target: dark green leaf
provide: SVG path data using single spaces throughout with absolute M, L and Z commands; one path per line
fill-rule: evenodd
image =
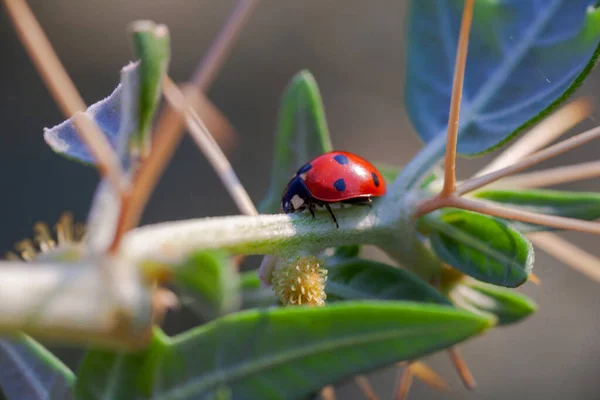
M 360 253 L 361 249 L 359 245 L 347 245 L 349 246 L 344 246 L 338 247 L 335 249 L 333 257 L 342 259 L 345 258 L 350 258 L 357 257 Z
M 132 25 L 134 49 L 137 57 L 141 60 L 140 69 L 140 92 L 138 129 L 132 143 L 141 151 L 148 151 L 150 143 L 150 134 L 153 118 L 160 99 L 162 80 L 167 71 L 170 58 L 170 42 L 168 29 L 163 25 L 157 25 L 151 21 L 136 21 Z
M 261 212 L 274 213 L 279 212 L 282 193 L 293 174 L 304 164 L 319 155 L 332 150 L 332 146 L 319 90 L 314 77 L 307 71 L 302 71 L 296 74 L 285 90 L 280 106 L 276 136 L 270 185 L 268 193 L 259 208 Z
M 466 279 L 454 287 L 449 294 L 451 299 L 460 307 L 475 312 L 481 312 L 493 314 L 498 318 L 498 325 L 505 325 L 518 322 L 532 314 L 537 310 L 537 305 L 528 297 L 513 290 L 492 285 L 470 279 Z
M 87 359 L 77 384 L 77 393 L 86 399 L 136 399 L 145 396 L 157 400 L 212 399 L 221 393 L 236 399 L 295 399 L 302 398 L 327 384 L 345 379 L 358 373 L 405 360 L 412 360 L 458 343 L 489 328 L 494 323 L 491 319 L 446 306 L 396 302 L 347 302 L 325 307 L 291 307 L 249 311 L 229 315 L 170 339 L 165 338 L 148 349 L 141 366 L 135 361 L 107 361 L 106 357 L 93 364 Z
M 468 53 L 459 131 L 458 152 L 465 154 L 475 154 L 490 150 L 531 126 L 549 114 L 579 86 L 596 63 L 599 52 L 600 32 L 600 9 L 594 7 L 597 0 L 548 0 L 544 1 L 476 1 Z M 427 142 L 446 134 L 457 40 L 464 0 L 413 0 L 409 17 L 405 99 L 409 116 L 420 137 Z
M 182 265 L 175 268 L 175 282 L 178 288 L 182 289 L 186 295 L 192 296 L 193 301 L 190 305 L 206 318 L 213 318 L 220 315 L 237 310 L 241 307 L 240 278 L 236 267 L 225 252 L 215 251 L 200 251 L 193 255 Z
M 19 334 L 18 338 L 10 339 L 0 339 L 0 385 L 7 399 L 25 399 L 29 400 L 64 399 L 72 399 L 72 388 L 75 378 L 71 370 L 67 367 L 55 356 L 38 342 L 23 334 Z
M 348 259 L 327 267 L 328 275 L 326 290 L 328 301 L 341 300 L 375 299 L 384 300 L 404 300 L 420 302 L 431 302 L 445 304 L 451 304 L 447 298 L 432 286 L 422 280 L 411 272 L 385 264 L 370 260 L 362 259 Z
M 516 208 L 546 214 L 585 220 L 594 220 L 600 217 L 600 193 L 573 192 L 539 189 L 534 190 L 483 190 L 475 193 L 474 196 L 476 197 L 510 206 L 512 208 Z M 551 230 L 552 228 L 539 225 L 530 224 L 517 221 L 504 221 L 521 232 L 527 232 L 545 230 Z
M 440 259 L 462 272 L 479 280 L 497 285 L 509 287 L 517 287 L 526 281 L 533 265 L 534 253 L 530 242 L 518 232 L 497 219 L 484 215 L 468 211 L 451 209 L 433 213 L 421 218 L 426 228 L 430 230 L 430 239 L 433 250 Z

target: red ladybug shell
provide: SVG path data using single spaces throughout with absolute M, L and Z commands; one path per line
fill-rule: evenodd
M 312 197 L 323 202 L 338 202 L 358 198 L 383 196 L 386 192 L 386 184 L 379 171 L 368 161 L 352 153 L 340 151 L 332 151 L 319 156 L 308 163 L 298 171 L 298 175 L 304 182 Z

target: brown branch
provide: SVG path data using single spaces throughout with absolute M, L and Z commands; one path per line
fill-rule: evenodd
M 110 250 L 114 251 L 117 247 L 123 234 L 138 224 L 144 209 L 152 192 L 182 137 L 184 122 L 184 116 L 166 103 L 157 124 L 155 137 L 150 155 L 140 168 L 137 175 L 134 186 L 128 199 L 124 201 L 117 231 Z M 231 16 L 213 44 L 194 75 L 195 89 L 184 89 L 185 102 L 189 103 L 194 97 L 193 90 L 207 91 L 216 76 L 216 72 L 221 66 L 258 0 L 239 0 Z
M 394 392 L 394 400 L 406 400 L 411 387 L 412 387 L 413 379 L 414 378 L 408 366 L 404 368 L 398 368 L 395 387 Z
M 527 235 L 532 243 L 558 260 L 564 263 L 593 280 L 600 283 L 600 259 L 554 234 L 547 232 L 538 232 Z
M 538 152 L 509 166 L 481 176 L 470 179 L 460 185 L 456 190 L 456 195 L 461 195 L 468 193 L 514 173 L 521 171 L 580 146 L 600 137 L 600 126 L 565 140 Z
M 498 183 L 491 185 L 495 188 L 535 188 L 551 186 L 555 185 L 600 177 L 600 161 L 588 162 L 536 171 L 529 173 L 525 173 L 501 179 Z
M 77 128 L 77 132 L 97 163 L 100 174 L 107 177 L 111 184 L 120 191 L 124 190 L 123 174 L 119 158 L 102 132 L 93 120 L 83 113 L 87 109 L 86 105 L 77 90 L 32 11 L 24 0 L 4 0 L 5 5 L 21 41 L 58 106 L 67 118 L 73 117 L 73 121 Z
M 374 389 L 370 383 L 367 377 L 363 375 L 356 375 L 354 378 L 355 383 L 359 388 L 364 396 L 368 400 L 380 400 L 376 393 Z
M 474 390 L 476 386 L 476 383 L 465 361 L 459 352 L 457 347 L 453 347 L 447 351 L 449 356 L 463 383 L 466 388 L 470 390 Z
M 451 99 L 449 115 L 445 161 L 445 172 L 444 185 L 441 196 L 449 195 L 454 192 L 456 180 L 456 172 L 455 170 L 460 110 L 465 72 L 466 65 L 470 30 L 473 14 L 474 0 L 466 0 L 464 7 L 456 56 Z
M 476 176 L 480 176 L 511 165 L 543 148 L 562 135 L 589 116 L 593 108 L 591 99 L 586 98 L 580 98 L 564 106 L 545 119 L 503 152 L 484 168 L 478 172 Z
M 321 389 L 320 394 L 321 399 L 324 400 L 336 400 L 336 396 L 334 387 L 330 385 Z
M 187 128 L 194 140 L 213 167 L 236 204 L 241 213 L 248 215 L 258 215 L 258 212 L 247 192 L 239 180 L 227 158 L 211 134 L 206 126 L 195 111 L 193 107 L 185 102 L 185 97 L 178 87 L 174 84 L 170 78 L 166 77 L 163 82 L 163 93 L 168 101 L 177 109 L 186 114 Z

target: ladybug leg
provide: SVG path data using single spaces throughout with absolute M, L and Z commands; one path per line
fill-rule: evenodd
M 331 208 L 328 203 L 324 203 L 325 206 L 327 210 L 330 214 L 333 220 L 336 225 L 337 228 L 339 228 L 339 225 L 335 216 Z
M 315 217 L 314 208 L 314 203 L 310 202 L 308 206 L 308 210 L 309 210 L 314 220 Z

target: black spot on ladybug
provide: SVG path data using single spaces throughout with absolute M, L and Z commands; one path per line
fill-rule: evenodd
M 339 178 L 341 179 L 336 180 L 333 185 L 337 191 L 342 192 L 345 190 L 346 190 L 346 184 L 344 180 L 345 179 Z
M 311 169 L 312 168 L 312 164 L 308 163 L 301 167 L 297 172 L 298 175 L 305 173 Z
M 374 183 L 376 187 L 379 187 L 380 184 L 379 179 L 375 172 L 371 172 L 372 178 Z
M 333 157 L 339 164 L 344 165 L 349 163 L 349 160 L 347 156 L 340 154 L 338 154 Z

